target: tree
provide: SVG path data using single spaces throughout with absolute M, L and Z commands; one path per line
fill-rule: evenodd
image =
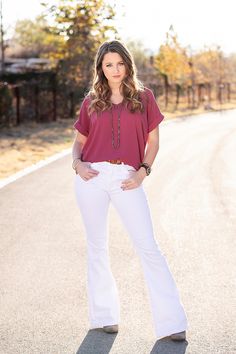
M 125 43 L 132 54 L 134 59 L 135 65 L 137 69 L 137 75 L 140 80 L 145 84 L 143 85 L 152 86 L 152 87 L 156 92 L 155 87 L 160 78 L 156 70 L 153 66 L 153 63 L 152 58 L 153 60 L 152 52 L 143 46 L 143 44 L 140 40 L 136 41 L 134 40 L 130 40 Z
M 76 84 L 79 82 L 82 86 L 87 87 L 92 75 L 92 66 L 94 58 L 98 45 L 109 38 L 110 35 L 117 35 L 115 28 L 110 23 L 114 17 L 115 13 L 111 6 L 106 4 L 103 0 L 60 0 L 58 5 L 48 6 L 47 2 L 43 4 L 47 11 L 47 15 L 52 23 L 48 29 L 49 32 L 64 39 L 64 45 L 62 51 L 63 55 L 61 68 L 66 72 L 66 80 L 72 84 Z
M 0 40 L 1 58 L 1 72 L 3 75 L 5 68 L 5 50 L 4 37 L 3 20 L 2 0 L 0 0 Z
M 178 100 L 180 88 L 186 81 L 186 77 L 190 74 L 190 69 L 188 63 L 188 58 L 185 49 L 181 47 L 178 41 L 177 35 L 174 30 L 172 25 L 169 30 L 166 34 L 166 40 L 164 44 L 160 46 L 159 51 L 157 55 L 154 59 L 154 65 L 159 72 L 162 76 L 164 80 L 165 92 L 165 105 L 167 108 L 168 102 L 168 96 L 169 88 L 170 84 L 177 84 L 177 96 L 176 103 L 178 103 Z
M 64 45 L 64 38 L 51 33 L 47 30 L 48 26 L 46 19 L 42 16 L 38 16 L 35 20 L 26 19 L 17 21 L 14 32 L 13 37 L 11 41 L 13 49 L 10 50 L 9 54 L 14 57 L 22 57 L 26 58 L 33 57 L 45 57 L 54 59 L 58 59 L 62 56 L 60 54 L 60 50 Z
M 218 81 L 220 76 L 223 78 L 224 75 L 222 63 L 223 59 L 223 52 L 222 54 L 219 47 L 209 47 L 205 46 L 202 50 L 195 54 L 195 59 L 194 57 L 196 67 L 197 69 L 197 78 L 198 82 L 210 82 L 214 83 Z
M 154 64 L 157 69 L 162 74 L 168 77 L 168 83 L 178 83 L 181 85 L 185 82 L 186 76 L 189 72 L 188 59 L 185 48 L 181 47 L 178 41 L 177 35 L 174 31 L 172 25 L 169 30 L 166 34 L 166 40 L 164 44 L 160 46 L 159 52 L 155 59 L 155 63 Z

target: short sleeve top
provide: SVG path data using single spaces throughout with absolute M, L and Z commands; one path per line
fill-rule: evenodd
M 161 113 L 153 93 L 151 89 L 145 87 L 145 89 L 141 94 L 141 99 L 144 106 L 144 112 L 136 112 L 132 113 L 124 106 L 122 102 L 118 104 L 112 104 L 114 136 L 115 147 L 117 143 L 118 121 L 118 113 L 121 109 L 120 118 L 120 145 L 116 150 L 112 145 L 112 133 L 111 110 L 106 110 L 98 114 L 94 111 L 90 116 L 88 113 L 88 106 L 90 102 L 90 97 L 85 97 L 82 103 L 79 114 L 74 124 L 74 128 L 87 137 L 86 141 L 81 152 L 83 161 L 98 162 L 114 159 L 120 159 L 126 164 L 133 166 L 137 171 L 144 157 L 145 149 L 149 133 L 158 126 L 159 123 L 164 119 L 164 115 Z

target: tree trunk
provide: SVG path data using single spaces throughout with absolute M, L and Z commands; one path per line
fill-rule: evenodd
M 168 98 L 169 94 L 169 89 L 168 76 L 164 74 L 163 76 L 164 78 L 164 82 L 165 98 L 165 108 L 169 107 L 168 106 L 169 96 Z

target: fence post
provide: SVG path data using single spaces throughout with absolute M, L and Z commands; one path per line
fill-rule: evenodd
M 53 121 L 57 121 L 57 85 L 56 74 L 53 75 L 52 84 L 52 88 L 53 104 Z
M 227 83 L 227 100 L 230 101 L 231 95 L 231 84 L 229 83 Z
M 38 101 L 39 93 L 39 88 L 37 84 L 36 84 L 34 92 L 35 94 L 35 119 L 37 123 L 39 120 L 39 99 Z
M 176 84 L 176 100 L 175 105 L 176 103 L 176 108 L 177 108 L 179 104 L 180 92 L 181 87 L 180 84 Z
M 20 125 L 21 121 L 20 110 L 20 90 L 19 86 L 15 86 L 15 90 L 16 104 L 16 125 Z

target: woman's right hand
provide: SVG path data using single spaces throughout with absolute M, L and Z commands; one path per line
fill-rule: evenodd
M 76 174 L 79 174 L 81 178 L 87 181 L 88 180 L 95 177 L 99 174 L 99 171 L 95 170 L 94 169 L 90 167 L 90 163 L 88 162 L 86 162 L 80 161 L 76 166 L 75 168 Z

